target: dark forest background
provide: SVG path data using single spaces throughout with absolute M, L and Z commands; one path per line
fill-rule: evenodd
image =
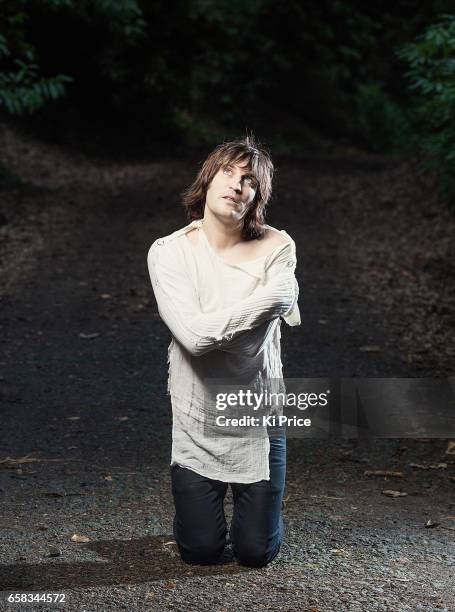
M 0 112 L 5 121 L 20 117 L 20 126 L 35 132 L 41 138 L 103 156 L 134 158 L 187 154 L 252 129 L 273 149 L 274 153 L 297 156 L 308 152 L 359 149 L 375 153 L 406 153 L 418 150 L 426 162 L 441 171 L 440 188 L 449 201 L 453 201 L 455 166 L 455 26 L 453 2 L 447 0 L 379 2 L 364 3 L 359 0 L 306 2 L 292 0 L 280 3 L 269 0 L 177 0 L 172 2 L 131 0 L 4 0 L 0 6 Z

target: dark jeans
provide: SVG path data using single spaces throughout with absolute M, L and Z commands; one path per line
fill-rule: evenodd
M 231 483 L 234 505 L 232 521 L 229 532 L 234 554 L 240 564 L 255 567 L 263 567 L 275 558 L 279 551 L 284 536 L 284 527 L 281 513 L 286 471 L 286 436 L 270 438 L 269 464 L 270 468 L 270 481 L 263 480 L 249 484 Z M 228 483 L 204 477 L 189 469 L 174 464 L 171 469 L 172 489 L 176 511 L 173 526 L 174 535 L 183 561 L 194 564 L 212 564 L 221 563 L 226 542 L 227 526 L 223 503 L 228 487 Z

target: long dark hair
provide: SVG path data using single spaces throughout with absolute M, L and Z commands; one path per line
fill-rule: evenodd
M 271 196 L 274 167 L 269 154 L 260 144 L 255 142 L 254 136 L 250 135 L 243 139 L 227 142 L 219 145 L 212 151 L 204 162 L 195 180 L 182 194 L 182 205 L 186 209 L 188 221 L 203 218 L 207 191 L 213 178 L 220 168 L 239 162 L 247 161 L 250 171 L 256 178 L 258 185 L 255 196 L 245 216 L 242 231 L 242 235 L 245 240 L 261 238 L 265 232 L 265 208 Z

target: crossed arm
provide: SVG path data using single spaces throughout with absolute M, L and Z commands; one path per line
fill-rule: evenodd
M 249 296 L 230 307 L 213 312 L 205 313 L 201 312 L 197 295 L 186 270 L 184 261 L 180 259 L 180 252 L 171 244 L 158 245 L 156 240 L 149 249 L 147 260 L 150 277 L 160 316 L 175 338 L 194 356 L 199 356 L 213 350 L 245 350 L 247 354 L 254 354 L 259 350 L 276 318 L 287 314 L 293 307 L 296 297 L 296 285 L 293 266 L 289 266 L 285 258 L 279 258 L 269 267 L 267 284 L 259 287 Z M 264 326 L 264 335 L 256 333 L 259 326 Z

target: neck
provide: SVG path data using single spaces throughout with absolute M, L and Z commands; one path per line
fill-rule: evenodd
M 223 222 L 216 217 L 206 208 L 202 222 L 202 231 L 204 231 L 211 244 L 216 250 L 221 251 L 231 248 L 243 240 L 241 232 L 243 225 L 243 219 L 239 222 L 232 220 L 229 222 Z

